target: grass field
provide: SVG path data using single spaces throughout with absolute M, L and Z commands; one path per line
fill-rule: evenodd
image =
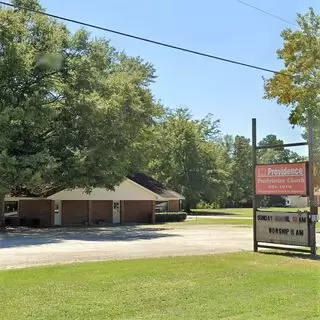
M 253 225 L 252 214 L 252 208 L 229 208 L 227 209 L 196 209 L 192 210 L 193 214 L 190 219 L 185 222 L 187 224 L 213 224 L 220 225 L 227 224 L 225 225 L 245 226 L 249 226 L 249 227 Z M 263 211 L 290 212 L 295 212 L 299 210 L 302 211 L 307 210 L 307 208 L 278 208 L 273 208 L 259 209 Z M 206 215 L 218 216 L 214 219 L 210 218 L 206 218 Z M 316 228 L 320 231 L 320 222 L 317 222 Z
M 192 210 L 193 214 L 206 215 L 227 215 L 231 217 L 233 216 L 238 217 L 236 216 L 247 217 L 252 217 L 252 208 L 227 208 L 225 209 L 196 209 Z M 268 211 L 285 212 L 292 211 L 290 212 L 295 212 L 299 210 L 302 211 L 307 210 L 307 208 L 286 208 L 279 207 L 275 208 L 264 208 L 259 210 Z
M 182 224 L 189 225 L 229 225 L 237 227 L 253 227 L 253 222 L 252 218 L 241 219 L 231 218 L 233 217 L 227 218 L 215 218 L 215 219 L 203 217 L 204 216 L 201 216 L 197 217 L 193 217 L 187 220 Z M 316 223 L 316 228 L 317 232 L 320 232 L 320 222 Z M 182 223 L 177 223 L 180 224 Z
M 186 257 L 146 260 L 120 261 L 49 267 L 4 271 L 0 271 L 1 309 L 0 318 L 14 320 L 66 319 L 70 320 L 81 319 L 222 319 L 234 320 L 245 319 L 284 320 L 319 319 L 320 309 L 319 303 L 320 295 L 320 262 L 316 261 L 275 255 L 247 253 L 238 253 L 200 257 Z
M 184 224 L 190 225 L 195 224 L 204 224 L 225 225 L 246 226 L 250 227 L 254 224 L 251 218 L 241 219 L 231 218 L 233 217 L 227 218 L 215 218 L 215 219 L 203 217 L 204 216 L 199 216 L 197 217 L 192 217 L 184 222 Z

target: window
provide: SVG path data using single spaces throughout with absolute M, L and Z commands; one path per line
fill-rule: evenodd
M 164 212 L 168 211 L 168 202 L 166 201 L 160 201 L 162 202 L 158 201 L 160 202 L 156 202 L 155 209 L 156 212 Z
M 5 216 L 14 216 L 18 215 L 18 201 L 6 201 L 4 205 L 4 212 Z

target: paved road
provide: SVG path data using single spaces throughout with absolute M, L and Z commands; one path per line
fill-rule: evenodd
M 33 230 L 8 233 L 0 236 L 0 269 L 13 268 L 51 264 L 120 259 L 155 257 L 211 254 L 225 252 L 233 252 L 243 250 L 252 250 L 252 229 L 245 227 L 236 227 L 221 225 L 183 225 L 179 226 L 130 226 L 88 229 L 61 229 Z M 317 243 L 320 243 L 320 233 L 317 233 Z
M 40 230 L 13 232 L 0 236 L 0 269 L 42 265 L 48 264 L 103 260 L 170 256 L 193 255 L 210 254 L 222 252 L 232 252 L 242 250 L 252 250 L 252 230 L 248 228 L 221 226 L 183 226 L 179 227 L 165 226 L 131 226 L 75 230 Z

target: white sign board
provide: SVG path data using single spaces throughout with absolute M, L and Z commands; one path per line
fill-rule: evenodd
M 280 244 L 302 246 L 309 246 L 308 223 L 308 218 L 307 213 L 296 213 L 274 212 L 257 212 L 256 227 L 256 234 L 258 242 L 274 243 Z

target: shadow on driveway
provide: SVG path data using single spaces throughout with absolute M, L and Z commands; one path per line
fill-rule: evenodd
M 147 240 L 169 237 L 174 237 L 178 235 L 162 232 L 168 229 L 159 227 L 149 227 L 134 225 L 128 226 L 115 226 L 99 228 L 79 228 L 39 229 L 15 229 L 7 231 L 2 234 L 0 232 L 0 249 L 6 248 L 21 247 L 46 244 L 51 244 L 74 240 L 76 241 L 101 242 L 124 241 Z

